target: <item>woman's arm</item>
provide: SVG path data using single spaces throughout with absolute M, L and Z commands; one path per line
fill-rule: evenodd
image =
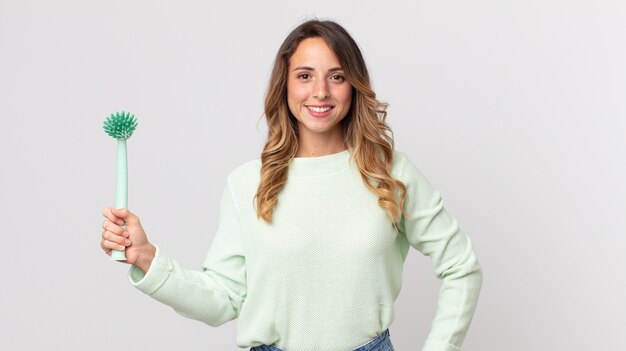
M 245 258 L 239 237 L 239 220 L 231 191 L 227 183 L 221 197 L 219 215 L 219 222 L 217 232 L 202 267 L 202 271 L 188 270 L 182 267 L 175 261 L 167 256 L 156 246 L 156 254 L 149 268 L 145 273 L 137 266 L 131 266 L 128 276 L 131 284 L 146 294 L 163 303 L 170 306 L 179 314 L 189 318 L 198 320 L 212 326 L 218 326 L 238 317 L 243 302 L 247 293 L 245 262 Z
M 438 307 L 431 329 L 422 351 L 460 351 L 478 302 L 483 277 L 481 268 L 469 237 L 461 231 L 457 222 L 445 209 L 441 195 L 404 154 L 401 178 L 407 187 L 407 197 L 405 201 L 405 210 L 411 215 L 410 219 L 404 216 L 400 224 L 400 229 L 406 236 L 412 247 L 431 258 L 436 277 L 443 281 L 439 292 Z

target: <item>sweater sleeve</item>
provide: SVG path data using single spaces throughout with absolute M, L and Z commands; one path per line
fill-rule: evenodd
M 410 216 L 402 216 L 399 228 L 406 236 L 411 246 L 431 258 L 436 277 L 442 281 L 439 293 L 437 310 L 422 351 L 459 351 L 469 328 L 478 300 L 482 284 L 482 271 L 470 239 L 460 228 L 456 220 L 446 211 L 440 194 L 429 182 L 416 166 L 403 154 L 401 178 L 407 187 L 407 196 L 405 200 L 405 210 Z
M 240 239 L 240 229 L 236 206 L 228 182 L 220 199 L 219 219 L 217 232 L 200 271 L 188 270 L 182 267 L 175 261 L 167 256 L 157 246 L 157 253 L 146 274 L 133 264 L 129 270 L 128 277 L 131 284 L 144 293 L 160 302 L 170 306 L 178 313 L 185 317 L 201 321 L 212 326 L 218 326 L 238 317 L 247 292 L 245 264 L 245 258 Z

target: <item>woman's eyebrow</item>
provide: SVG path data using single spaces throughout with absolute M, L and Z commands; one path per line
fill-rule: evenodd
M 295 68 L 294 67 L 293 71 L 300 70 L 304 70 L 315 71 L 315 69 L 311 67 L 307 66 L 300 66 Z M 330 69 L 329 68 L 329 72 L 332 72 L 344 70 L 340 67 L 334 67 Z

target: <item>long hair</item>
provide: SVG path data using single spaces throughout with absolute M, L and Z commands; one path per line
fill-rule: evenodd
M 350 156 L 358 166 L 364 185 L 378 196 L 378 204 L 386 210 L 395 229 L 401 214 L 406 196 L 406 186 L 401 182 L 390 175 L 394 148 L 393 133 L 385 121 L 388 104 L 378 101 L 374 92 L 371 88 L 369 74 L 359 47 L 354 40 L 344 28 L 335 22 L 314 19 L 302 23 L 289 34 L 280 47 L 276 55 L 265 99 L 264 113 L 268 124 L 268 137 L 260 158 L 262 163 L 260 173 L 260 182 L 254 199 L 256 206 L 257 218 L 263 218 L 267 223 L 271 222 L 273 208 L 276 204 L 278 194 L 287 182 L 289 164 L 298 151 L 298 121 L 290 112 L 287 102 L 287 85 L 289 62 L 301 41 L 308 38 L 317 37 L 322 38 L 336 55 L 348 81 L 352 86 L 352 97 L 350 110 L 340 123 L 342 127 L 345 142 L 350 152 Z M 396 193 L 399 189 L 400 197 L 396 200 Z

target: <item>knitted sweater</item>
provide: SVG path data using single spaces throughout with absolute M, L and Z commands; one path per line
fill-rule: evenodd
M 273 212 L 271 224 L 257 218 L 253 201 L 259 182 L 261 161 L 257 159 L 244 163 L 230 172 L 221 196 L 217 231 L 200 271 L 189 270 L 182 267 L 159 248 L 149 270 L 145 274 L 135 266 L 130 266 L 129 279 L 132 285 L 153 298 L 171 307 L 181 315 L 216 327 L 238 317 L 236 344 L 241 348 L 273 344 L 286 351 L 348 351 L 360 346 L 389 328 L 394 319 L 394 303 L 401 289 L 403 266 L 410 246 L 431 257 L 435 276 L 442 280 L 437 311 L 422 351 L 460 351 L 475 310 L 482 284 L 482 272 L 470 240 L 443 206 L 441 196 L 403 152 L 393 150 L 392 175 L 408 186 L 405 208 L 412 218 L 403 216 L 396 229 L 384 209 L 379 206 L 377 196 L 366 188 L 348 149 L 338 153 L 317 157 L 296 157 L 290 162 L 287 182 L 279 194 Z

